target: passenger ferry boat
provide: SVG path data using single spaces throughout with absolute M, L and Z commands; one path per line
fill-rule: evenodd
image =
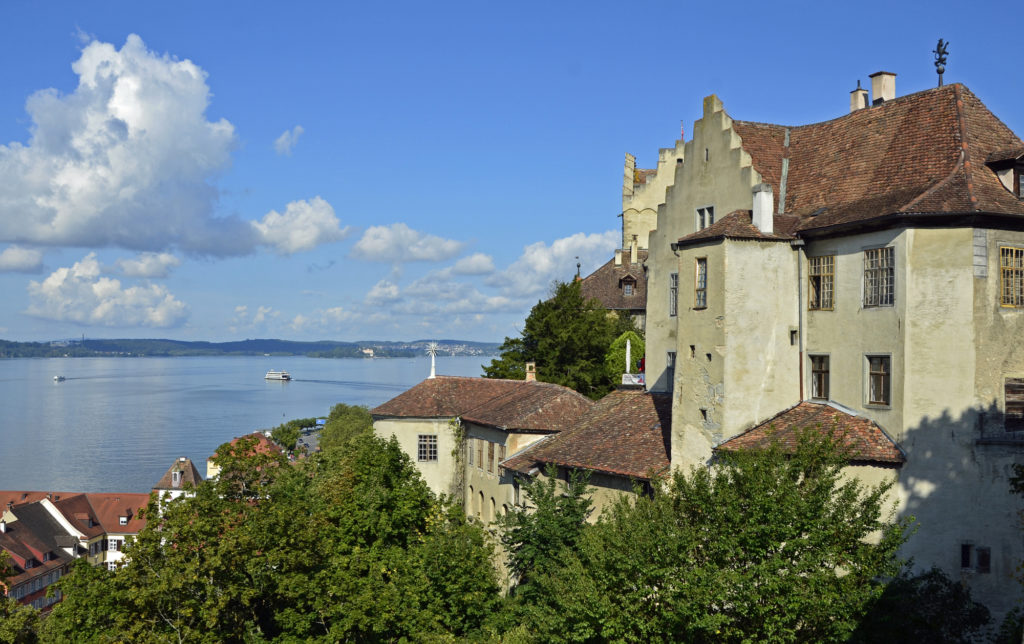
M 281 371 L 271 370 L 266 373 L 265 378 L 267 380 L 279 380 L 286 381 L 291 380 L 290 374 L 286 371 Z
M 61 375 L 54 375 L 53 378 L 54 382 L 62 382 L 66 380 L 65 376 Z

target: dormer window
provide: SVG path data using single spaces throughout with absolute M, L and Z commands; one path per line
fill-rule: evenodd
M 176 470 L 172 472 L 172 486 L 176 488 L 180 487 L 181 479 L 181 472 Z
M 119 525 L 124 526 L 128 524 L 128 517 L 126 516 L 120 516 L 119 519 Z
M 632 276 L 627 276 L 621 280 L 621 286 L 624 296 L 632 296 L 635 292 L 635 287 L 636 281 Z
M 1004 187 L 1019 198 L 1024 199 L 1024 148 L 1015 148 L 1008 150 L 1002 150 L 989 155 L 986 164 L 996 175 Z

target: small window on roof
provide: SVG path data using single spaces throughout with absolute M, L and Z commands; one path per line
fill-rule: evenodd
M 128 517 L 126 516 L 120 516 L 119 519 L 119 524 L 123 526 L 128 524 Z

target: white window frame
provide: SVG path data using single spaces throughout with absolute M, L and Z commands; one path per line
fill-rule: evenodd
M 694 300 L 694 310 L 702 310 L 707 308 L 707 284 L 708 274 L 707 257 L 697 257 L 695 261 Z
M 893 381 L 892 358 L 891 354 L 877 353 L 865 355 L 865 361 L 867 380 L 865 401 L 867 405 L 874 407 L 892 407 Z M 876 400 L 874 384 L 876 374 L 881 376 L 885 385 L 884 390 L 885 400 Z M 872 360 L 883 360 L 882 364 L 887 367 L 887 371 L 874 371 L 872 368 Z
M 830 373 L 831 367 L 829 354 L 809 354 L 810 364 L 811 383 L 810 384 L 811 398 L 815 400 L 828 400 L 830 396 Z M 820 391 L 819 382 L 816 375 L 820 373 L 824 373 L 824 392 Z M 815 370 L 815 359 L 824 361 L 825 370 Z
M 711 205 L 696 208 L 695 215 L 695 228 L 697 231 L 702 230 L 714 224 L 715 220 L 714 206 Z
M 678 273 L 670 273 L 669 278 L 669 317 L 675 317 L 678 313 Z
M 895 249 L 892 245 L 883 247 L 864 249 L 863 295 L 862 302 L 863 308 L 874 308 L 893 307 L 895 303 Z

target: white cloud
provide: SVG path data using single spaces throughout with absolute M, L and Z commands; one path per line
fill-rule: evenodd
M 117 261 L 117 268 L 123 275 L 131 277 L 156 278 L 168 277 L 171 269 L 180 265 L 182 260 L 169 253 L 158 253 L 147 252 L 139 254 L 135 259 L 121 259 Z
M 35 249 L 29 249 L 18 246 L 12 245 L 0 252 L 0 272 L 12 272 L 37 273 L 42 271 L 42 259 L 43 255 L 42 251 Z
M 352 256 L 361 259 L 397 263 L 417 261 L 442 261 L 452 258 L 460 252 L 465 244 L 457 241 L 415 231 L 402 222 L 387 226 L 373 226 L 366 230 L 362 237 L 353 248 Z
M 392 302 L 398 299 L 399 295 L 399 288 L 394 282 L 384 279 L 375 284 L 368 293 L 365 300 L 370 303 L 378 303 Z
M 101 276 L 101 269 L 93 252 L 69 268 L 59 268 L 41 282 L 31 281 L 28 287 L 30 302 L 27 313 L 38 317 L 84 324 L 127 327 L 133 326 L 172 327 L 181 325 L 188 317 L 188 307 L 161 286 L 152 284 L 122 288 L 121 281 Z
M 338 241 L 345 238 L 349 233 L 349 227 L 341 227 L 332 207 L 328 202 L 318 196 L 308 201 L 304 200 L 294 201 L 288 204 L 283 214 L 273 210 L 266 214 L 261 221 L 251 223 L 262 243 L 271 247 L 278 253 L 287 254 L 309 250 L 320 244 Z
M 258 241 L 249 223 L 238 217 L 214 217 L 218 193 L 212 182 L 229 167 L 236 138 L 233 125 L 225 119 L 210 122 L 204 114 L 211 98 L 205 72 L 194 63 L 149 51 L 139 37 L 131 34 L 119 51 L 111 44 L 94 41 L 85 46 L 72 67 L 80 82 L 69 95 L 50 88 L 30 95 L 25 106 L 32 123 L 29 143 L 13 142 L 0 148 L 0 241 L 66 246 L 116 246 L 134 250 L 159 251 L 174 247 L 215 256 L 250 253 Z
M 347 311 L 341 307 L 333 307 L 326 309 L 319 309 L 307 315 L 297 314 L 292 320 L 289 326 L 294 331 L 331 330 L 337 329 L 340 324 L 353 320 L 356 316 L 353 312 Z
M 460 259 L 454 264 L 453 273 L 461 275 L 486 275 L 494 272 L 495 268 L 493 260 L 490 256 L 483 253 L 477 253 Z
M 586 275 L 608 260 L 619 242 L 619 233 L 615 231 L 591 234 L 577 233 L 569 237 L 558 239 L 549 246 L 544 242 L 537 242 L 524 248 L 523 254 L 505 270 L 488 278 L 486 284 L 502 289 L 503 294 L 515 297 L 535 296 L 546 292 L 554 280 L 569 281 L 575 276 L 577 260 L 581 265 L 582 274 Z
M 304 128 L 300 125 L 296 125 L 291 131 L 287 130 L 280 135 L 274 142 L 274 148 L 279 155 L 283 155 L 290 156 L 294 147 L 297 143 L 299 138 L 304 132 Z

